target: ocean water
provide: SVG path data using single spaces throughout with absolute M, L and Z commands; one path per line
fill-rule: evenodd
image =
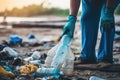
M 45 17 L 7 17 L 6 20 L 8 22 L 19 22 L 24 21 L 22 22 L 27 21 L 32 22 L 36 21 L 37 22 L 41 21 L 45 21 L 49 19 Z M 3 20 L 3 18 L 4 17 L 0 16 L 0 22 L 4 21 Z
M 67 16 L 63 18 L 64 17 L 54 16 L 40 16 L 38 17 L 7 17 L 6 20 L 8 22 L 19 22 L 24 21 L 22 22 L 26 21 L 33 22 L 35 21 L 36 22 L 42 21 L 55 20 L 68 19 L 66 18 Z M 115 22 L 118 23 L 119 22 L 120 24 L 120 15 L 115 15 Z M 0 16 L 0 22 L 4 21 L 3 20 L 3 16 Z

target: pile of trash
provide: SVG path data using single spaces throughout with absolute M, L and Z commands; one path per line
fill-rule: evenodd
M 32 80 L 30 79 L 40 80 L 41 77 L 41 79 L 44 78 L 48 79 L 58 78 L 62 75 L 63 75 L 62 71 L 57 68 L 45 68 L 44 65 L 44 60 L 46 59 L 47 55 L 45 54 L 40 54 L 40 51 L 35 51 L 28 57 L 29 56 L 25 57 L 23 57 L 19 54 L 21 53 L 19 53 L 13 49 L 7 46 L 0 45 L 1 46 L 0 49 L 1 49 L 0 54 L 0 74 L 1 80 L 15 80 L 13 79 L 18 80 Z M 37 79 L 38 78 L 40 79 Z
M 41 40 L 37 39 L 35 35 L 32 34 L 28 35 L 28 40 L 25 40 L 21 37 L 17 35 L 11 35 L 8 40 L 4 40 L 2 44 L 0 44 L 0 79 L 3 80 L 54 80 L 83 80 L 85 79 L 72 77 L 74 73 L 74 60 L 78 58 L 79 57 L 75 57 L 71 49 L 71 38 L 66 35 L 64 35 L 60 41 L 56 45 L 56 40 Z M 30 52 L 26 53 L 21 53 L 14 49 L 13 47 L 32 47 L 37 46 L 49 47 L 50 50 L 49 51 L 45 53 L 41 53 L 41 51 L 40 49 L 36 49 Z M 104 80 L 104 79 L 97 77 L 93 76 L 88 79 L 90 80 Z M 119 46 L 115 47 L 114 48 L 114 52 L 120 52 L 120 50 Z M 25 55 L 22 55 L 23 54 Z
M 38 50 L 34 50 L 31 54 L 30 52 L 31 55 L 24 55 L 24 56 L 13 48 L 10 47 L 14 46 L 15 47 L 22 46 L 24 42 L 22 38 L 17 35 L 13 35 L 4 43 L 0 45 L 0 76 L 2 80 L 43 80 L 58 79 L 62 79 L 64 75 L 68 76 L 72 76 L 73 75 L 74 63 L 74 56 L 68 44 L 67 46 L 63 41 L 66 40 L 66 41 L 70 39 L 66 36 L 65 35 L 64 40 L 62 40 L 56 46 L 52 45 L 53 46 L 55 46 L 50 50 L 49 50 L 48 54 L 42 53 Z M 29 35 L 29 39 L 34 40 L 35 38 L 35 36 L 33 35 Z M 61 46 L 59 49 L 58 50 L 58 46 Z M 28 45 L 26 46 L 30 46 L 32 45 Z M 62 57 L 62 58 L 60 57 L 61 55 Z M 69 44 L 69 41 L 68 42 Z M 62 43 L 62 46 L 61 45 Z

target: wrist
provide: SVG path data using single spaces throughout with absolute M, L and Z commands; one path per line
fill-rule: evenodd
M 70 14 L 69 16 L 77 17 L 76 16 L 76 15 Z
M 76 17 L 77 15 L 77 13 L 71 12 L 68 14 Z
M 68 17 L 68 21 L 70 21 L 71 23 L 71 21 L 75 23 L 77 19 L 77 17 L 73 15 L 69 15 Z

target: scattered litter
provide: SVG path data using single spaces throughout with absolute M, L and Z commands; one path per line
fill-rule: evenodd
M 106 80 L 95 76 L 92 76 L 88 79 L 91 80 Z
M 21 65 L 22 61 L 23 60 L 19 57 L 16 58 L 15 57 L 12 63 L 12 65 L 17 66 L 17 65 Z
M 1 66 L 0 67 L 0 73 L 6 76 L 13 77 L 15 76 L 14 73 L 10 72 L 6 70 Z M 6 67 L 7 69 L 9 68 L 7 67 Z M 10 68 L 9 69 L 10 71 Z
M 8 52 L 9 55 L 13 57 L 18 57 L 19 55 L 16 51 L 9 47 L 5 47 L 3 50 L 3 52 Z
M 42 65 L 41 60 L 36 60 L 32 61 L 29 61 L 30 64 L 38 65 Z
M 7 46 L 5 46 L 1 44 L 0 45 L 0 51 L 1 51 Z
M 113 48 L 113 52 L 120 52 L 120 46 L 116 46 Z
M 8 40 L 8 42 L 10 45 L 14 45 L 17 46 L 21 44 L 23 39 L 21 39 L 23 38 L 17 35 L 11 35 Z
M 4 51 L 0 51 L 0 60 L 13 60 L 15 58 L 13 56 L 9 55 L 9 53 Z
M 44 59 L 45 60 L 47 56 L 47 54 L 43 53 L 45 54 L 42 54 L 40 59 Z
M 34 77 L 30 75 L 29 75 L 22 74 L 18 76 L 14 79 L 17 80 L 34 80 Z
M 11 72 L 13 71 L 13 69 L 7 66 L 3 66 L 3 67 L 6 71 Z
M 38 40 L 34 34 L 29 34 L 27 37 L 28 40 L 22 39 L 22 42 L 19 43 L 19 40 L 17 44 L 17 39 L 15 39 L 16 42 L 13 41 L 12 44 L 14 43 L 14 46 L 15 48 L 18 47 L 19 44 L 21 46 L 17 49 L 21 48 L 25 48 L 28 47 L 30 51 L 29 51 L 24 54 L 28 53 L 28 55 L 24 55 L 23 57 L 20 57 L 18 52 L 11 47 L 10 46 L 12 45 L 9 45 L 9 47 L 5 46 L 1 44 L 0 47 L 0 64 L 3 69 L 8 72 L 6 75 L 1 72 L 1 67 L 0 69 L 0 76 L 1 80 L 51 80 L 55 79 L 54 80 L 58 79 L 63 80 L 83 80 L 85 79 L 74 77 L 73 77 L 66 76 L 66 75 L 67 71 L 68 73 L 73 74 L 73 70 L 72 72 L 74 66 L 72 64 L 73 58 L 75 61 L 76 60 L 80 57 L 76 56 L 74 59 L 74 56 L 72 58 L 70 53 L 70 56 L 69 53 L 65 61 L 60 69 L 59 68 L 55 69 L 56 68 L 51 68 L 51 64 L 56 52 L 55 52 L 58 47 L 59 42 L 56 46 L 56 44 L 53 39 L 49 38 L 45 38 L 39 39 L 38 37 Z M 120 47 L 118 46 L 116 48 L 115 46 L 113 52 L 120 52 Z M 88 78 L 91 80 L 99 80 L 99 77 L 92 76 L 92 77 Z M 119 37 L 114 40 L 120 40 L 120 37 L 119 32 L 116 31 L 117 36 Z M 74 48 L 75 50 L 73 51 L 78 51 L 73 53 L 78 53 L 80 49 L 76 47 Z M 46 65 L 50 65 L 46 67 L 44 63 L 47 59 L 49 63 Z M 54 51 L 49 51 L 48 54 L 46 54 L 48 49 L 52 48 L 50 47 L 54 47 L 51 49 Z M 12 79 L 10 75 L 15 75 L 15 78 Z M 38 48 L 38 50 L 32 50 L 33 47 Z M 8 39 L 8 43 L 6 44 L 11 44 L 11 43 Z M 6 76 L 3 78 L 1 75 L 2 75 Z M 70 62 L 72 67 L 69 66 Z M 26 59 L 27 63 L 24 63 Z M 100 80 L 105 80 L 101 78 L 100 78 Z M 49 60 L 48 58 L 49 55 Z M 89 75 L 91 74 L 90 72 Z M 65 79 L 65 75 L 66 77 Z M 37 47 L 38 46 L 40 47 Z
M 116 27 L 115 32 L 116 34 L 120 35 L 120 27 Z
M 14 78 L 12 77 L 6 76 L 0 73 L 0 80 L 14 80 Z
M 47 79 L 43 77 L 44 78 L 37 78 L 34 80 L 48 80 L 50 78 L 47 78 Z
M 50 77 L 58 79 L 58 78 L 63 75 L 65 74 L 61 71 L 59 70 L 61 69 L 55 68 L 39 68 L 36 73 L 36 76 L 41 76 L 46 77 L 44 78 Z
M 12 60 L 20 55 L 19 54 L 18 52 L 17 52 L 13 49 L 9 47 L 4 47 L 2 51 L 0 51 L 0 59 L 3 60 Z
M 41 45 L 41 44 L 38 39 L 34 38 L 36 39 L 29 39 L 23 40 L 22 45 L 22 46 L 26 47 L 31 46 L 35 47 L 33 46 L 37 46 Z
M 24 59 L 26 61 L 39 60 L 41 56 L 40 52 L 38 51 L 37 51 L 33 52 L 33 54 L 31 56 Z
M 21 74 L 25 74 L 28 75 L 33 73 L 37 71 L 38 67 L 33 64 L 29 64 L 27 65 L 21 66 L 20 68 L 20 72 Z
M 28 37 L 28 39 L 35 39 L 36 38 L 34 34 L 29 34 Z
M 120 35 L 116 34 L 115 35 L 114 40 L 116 41 L 120 41 Z

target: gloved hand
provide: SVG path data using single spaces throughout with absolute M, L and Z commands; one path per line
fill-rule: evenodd
M 77 20 L 76 16 L 69 15 L 68 17 L 68 21 L 67 22 L 63 28 L 63 32 L 61 38 L 60 36 L 60 40 L 66 33 L 69 37 L 73 38 L 74 30 L 75 28 L 76 18 Z
M 107 31 L 111 30 L 114 26 L 114 8 L 104 8 L 105 10 L 103 14 L 102 13 L 101 21 L 101 25 L 105 31 Z

